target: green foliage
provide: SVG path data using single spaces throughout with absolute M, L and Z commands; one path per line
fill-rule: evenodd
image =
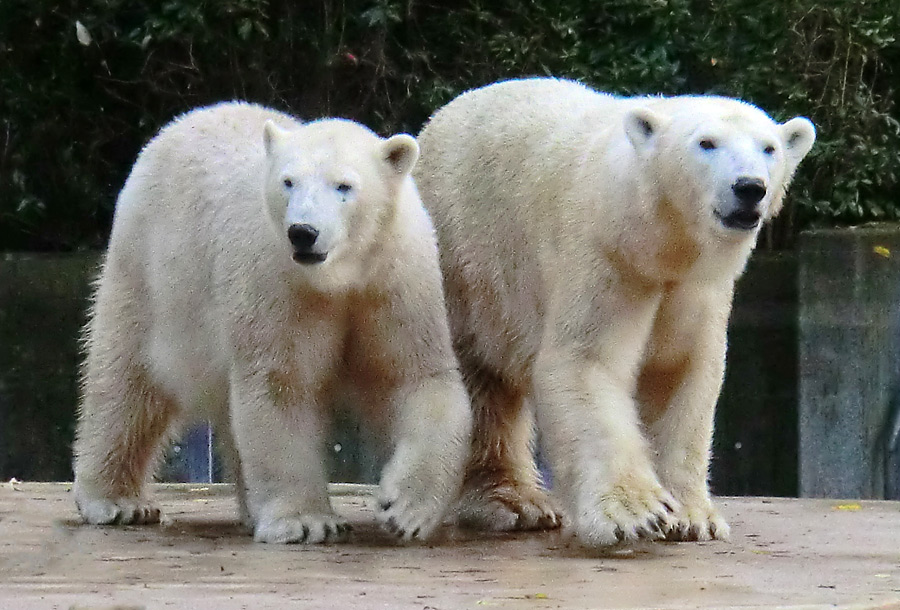
M 797 230 L 812 223 L 849 223 L 900 218 L 898 175 L 900 143 L 900 115 L 894 101 L 900 67 L 900 4 L 893 0 L 822 1 L 672 0 L 325 0 L 297 3 L 286 0 L 170 0 L 155 4 L 128 0 L 76 0 L 62 5 L 46 0 L 1 0 L 0 5 L 0 249 L 67 250 L 101 246 L 106 239 L 115 197 L 142 144 L 172 117 L 191 108 L 225 99 L 247 99 L 291 111 L 304 118 L 333 115 L 361 120 L 380 132 L 417 131 L 432 111 L 462 91 L 504 78 L 532 75 L 553 75 L 578 79 L 597 88 L 623 94 L 715 93 L 748 99 L 781 120 L 800 114 L 812 118 L 819 131 L 819 141 L 795 180 L 788 207 L 768 236 L 777 244 L 789 244 Z

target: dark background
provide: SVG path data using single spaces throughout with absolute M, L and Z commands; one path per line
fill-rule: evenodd
M 779 120 L 805 114 L 818 126 L 819 140 L 798 176 L 786 209 L 768 232 L 764 247 L 791 247 L 798 230 L 809 225 L 900 218 L 897 152 L 900 148 L 900 114 L 893 100 L 900 75 L 900 4 L 894 0 L 604 0 L 321 0 L 95 1 L 3 0 L 0 4 L 0 250 L 67 251 L 105 246 L 115 196 L 143 143 L 174 116 L 199 105 L 236 98 L 263 103 L 307 118 L 334 115 L 360 120 L 384 135 L 397 131 L 417 132 L 431 112 L 464 90 L 507 77 L 550 75 L 574 78 L 601 89 L 623 94 L 715 93 L 742 98 L 759 105 Z M 89 38 L 78 42 L 75 23 L 81 23 Z
M 738 97 L 759 105 L 780 121 L 803 114 L 818 126 L 818 142 L 801 168 L 781 216 L 766 230 L 746 276 L 740 282 L 729 334 L 729 365 L 718 413 L 712 480 L 717 493 L 795 495 L 798 487 L 797 381 L 798 377 L 797 260 L 793 252 L 800 229 L 900 218 L 900 113 L 894 102 L 900 75 L 900 4 L 894 0 L 823 1 L 745 0 L 506 0 L 488 1 L 352 0 L 293 1 L 231 0 L 187 2 L 0 0 L 0 257 L 0 332 L 0 478 L 69 479 L 70 446 L 77 391 L 78 330 L 83 322 L 88 283 L 107 238 L 116 194 L 143 144 L 176 115 L 195 107 L 233 98 L 260 102 L 305 118 L 340 116 L 359 120 L 384 135 L 400 131 L 416 133 L 431 112 L 463 91 L 504 78 L 537 75 L 569 77 L 617 94 L 709 93 Z M 335 469 L 345 481 L 369 477 L 374 470 L 362 460 L 351 430 Z

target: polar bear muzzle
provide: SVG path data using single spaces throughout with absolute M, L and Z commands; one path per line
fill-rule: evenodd
M 759 203 L 765 198 L 768 190 L 764 181 L 760 178 L 748 177 L 738 177 L 731 187 L 735 200 L 735 206 L 725 214 L 716 210 L 715 215 L 726 228 L 747 231 L 755 229 L 760 224 L 762 213 Z
M 312 264 L 324 262 L 327 257 L 327 252 L 314 252 L 313 247 L 319 235 L 319 231 L 311 225 L 296 223 L 289 226 L 287 232 L 288 238 L 292 245 L 293 251 L 292 257 L 294 261 L 305 264 Z

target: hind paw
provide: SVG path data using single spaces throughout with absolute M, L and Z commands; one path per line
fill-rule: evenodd
M 97 525 L 142 525 L 160 523 L 160 509 L 152 503 L 142 499 L 132 498 L 109 499 L 103 498 L 81 499 L 76 501 L 79 512 L 86 523 Z
M 471 489 L 466 491 L 459 502 L 457 512 L 460 524 L 466 527 L 491 531 L 539 530 L 559 528 L 562 523 L 562 515 L 555 503 L 544 490 L 536 487 L 506 483 L 489 489 Z

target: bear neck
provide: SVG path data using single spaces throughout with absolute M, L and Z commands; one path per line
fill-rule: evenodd
M 722 240 L 712 236 L 701 236 L 667 196 L 663 195 L 642 198 L 644 205 L 632 206 L 621 221 L 620 237 L 609 258 L 621 273 L 641 277 L 645 282 L 662 286 L 688 282 L 711 284 L 720 283 L 732 283 L 742 272 L 755 243 L 755 236 L 741 240 L 731 241 Z

